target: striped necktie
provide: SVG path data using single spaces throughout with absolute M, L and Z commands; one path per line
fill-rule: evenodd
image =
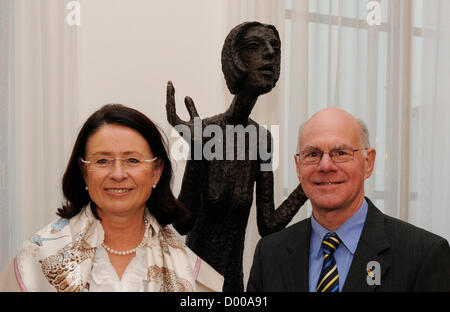
M 339 291 L 339 281 L 337 267 L 334 255 L 335 250 L 337 249 L 341 241 L 340 240 L 336 233 L 327 233 L 324 238 L 322 242 L 323 256 L 323 264 L 322 269 L 317 287 L 315 292 L 335 292 Z

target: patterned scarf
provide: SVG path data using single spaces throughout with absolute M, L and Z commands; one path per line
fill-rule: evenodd
M 89 282 L 96 249 L 104 239 L 104 232 L 100 222 L 92 213 L 91 208 L 87 206 L 76 216 L 70 219 L 59 219 L 38 232 L 25 242 L 14 261 L 15 274 L 21 290 L 26 291 L 51 291 L 72 292 L 89 291 Z M 147 290 L 156 292 L 183 291 L 194 291 L 195 279 L 194 269 L 184 245 L 180 242 L 172 229 L 168 226 L 161 226 L 146 208 L 146 217 L 149 221 L 148 238 L 144 247 L 147 254 Z

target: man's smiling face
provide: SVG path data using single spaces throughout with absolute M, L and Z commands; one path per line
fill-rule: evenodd
M 356 119 L 344 111 L 335 109 L 327 109 L 318 113 L 309 120 L 302 129 L 299 140 L 299 151 L 314 150 L 325 152 L 318 164 L 304 164 L 296 157 L 297 173 L 305 193 L 310 200 L 314 210 L 357 209 L 362 202 L 364 195 L 364 182 L 371 174 L 375 157 L 375 149 L 367 149 L 368 157 L 364 157 L 364 151 L 356 151 L 352 160 L 344 162 L 337 163 L 329 156 L 328 152 L 345 148 L 361 150 L 361 130 Z

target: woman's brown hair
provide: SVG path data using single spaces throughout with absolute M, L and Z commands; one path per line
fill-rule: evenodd
M 80 165 L 80 158 L 85 158 L 86 145 L 90 137 L 102 126 L 108 124 L 115 124 L 124 126 L 135 130 L 143 136 L 149 145 L 152 152 L 164 165 L 162 174 L 160 180 L 147 202 L 147 206 L 150 212 L 158 221 L 163 226 L 177 221 L 186 218 L 189 213 L 185 206 L 175 198 L 171 190 L 173 172 L 170 160 L 168 154 L 167 142 L 156 125 L 146 116 L 138 111 L 120 104 L 109 104 L 102 107 L 89 117 L 81 129 L 78 135 L 66 170 L 63 177 L 62 187 L 65 200 L 61 208 L 58 209 L 57 215 L 64 218 L 70 218 L 78 214 L 84 206 L 90 203 L 94 215 L 99 219 L 96 210 L 96 205 L 91 200 L 88 193 L 85 188 L 85 183 Z

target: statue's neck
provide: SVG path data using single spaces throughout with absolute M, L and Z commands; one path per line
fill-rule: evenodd
M 235 124 L 233 125 L 241 124 L 245 125 L 248 123 L 248 119 L 255 104 L 259 96 L 255 95 L 241 94 L 236 94 L 233 99 L 232 103 L 228 109 L 224 114 L 227 124 Z

